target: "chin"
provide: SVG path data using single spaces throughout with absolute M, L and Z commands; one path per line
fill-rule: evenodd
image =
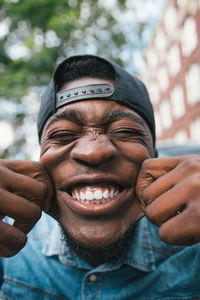
M 130 226 L 123 234 L 115 236 L 115 239 L 111 238 L 107 234 L 107 238 L 103 238 L 101 239 L 99 234 L 90 238 L 76 238 L 65 229 L 61 225 L 61 229 L 63 234 L 63 239 L 66 243 L 67 247 L 75 254 L 80 258 L 83 259 L 92 265 L 98 265 L 107 262 L 112 261 L 117 259 L 123 255 L 127 252 L 134 236 L 134 233 L 136 225 L 130 225 Z

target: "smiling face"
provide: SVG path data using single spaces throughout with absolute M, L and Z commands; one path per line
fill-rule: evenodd
M 44 129 L 41 141 L 41 160 L 50 174 L 56 189 L 56 198 L 51 214 L 61 225 L 71 238 L 86 247 L 95 248 L 108 246 L 123 236 L 127 231 L 143 214 L 140 208 L 135 192 L 136 181 L 142 162 L 153 155 L 152 138 L 147 125 L 139 115 L 127 107 L 113 101 L 103 100 L 84 100 L 69 104 L 59 109 L 48 121 Z M 88 84 L 103 83 L 113 83 L 108 80 L 85 78 L 65 84 L 62 89 L 67 89 Z

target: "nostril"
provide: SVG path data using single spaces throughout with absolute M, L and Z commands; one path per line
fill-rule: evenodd
M 89 167 L 96 167 L 102 165 L 104 165 L 110 161 L 112 161 L 113 160 L 115 156 L 105 156 L 101 157 L 96 155 L 96 156 L 93 157 L 89 156 L 91 157 L 86 156 L 88 157 L 82 156 L 81 158 L 77 158 L 77 157 L 73 159 L 78 163 Z
M 77 162 L 80 164 L 83 164 L 87 166 L 96 166 L 107 163 L 115 158 L 116 156 L 115 152 L 111 152 L 104 148 L 102 148 L 101 151 L 97 151 L 88 153 L 75 153 L 75 155 L 72 155 L 72 158 Z

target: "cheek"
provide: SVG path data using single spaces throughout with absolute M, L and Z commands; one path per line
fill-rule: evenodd
M 40 160 L 41 162 L 45 167 L 52 179 L 55 179 L 60 177 L 61 173 L 60 168 L 61 170 L 62 165 L 66 163 L 69 159 L 70 148 L 69 146 L 66 146 L 62 147 L 52 147 L 48 149 L 44 152 L 41 151 L 41 155 Z M 70 168 L 70 166 L 67 167 Z
M 140 167 L 143 162 L 143 161 L 149 158 L 151 158 L 151 156 L 149 152 L 145 146 L 141 144 L 137 143 L 133 144 L 128 143 L 124 143 L 124 144 L 120 146 L 120 148 L 123 153 L 123 155 L 127 160 L 132 162 L 138 165 Z

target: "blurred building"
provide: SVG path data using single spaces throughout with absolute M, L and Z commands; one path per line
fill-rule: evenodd
M 145 52 L 146 65 L 142 77 L 148 88 L 154 108 L 156 121 L 157 133 L 157 140 L 169 139 L 174 138 L 178 141 L 183 142 L 187 139 L 191 139 L 200 143 L 200 0 L 169 0 L 159 23 L 157 27 L 152 40 Z

